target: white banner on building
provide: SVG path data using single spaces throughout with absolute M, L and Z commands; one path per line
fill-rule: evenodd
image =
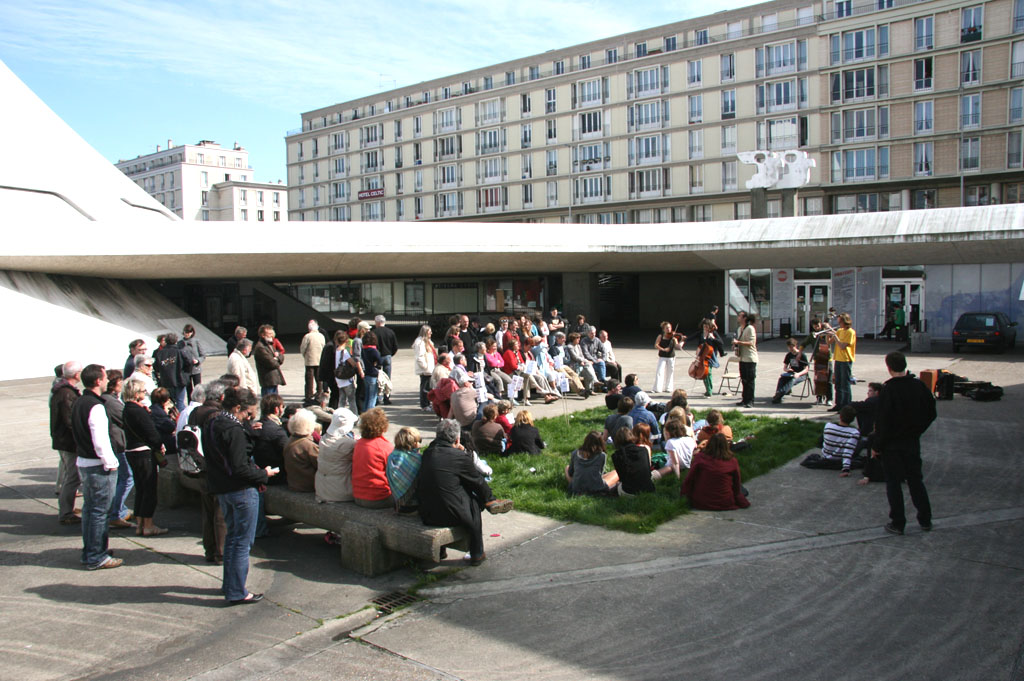
M 858 269 L 857 276 L 856 305 L 856 315 L 854 315 L 854 326 L 859 336 L 869 333 L 876 334 L 881 330 L 879 324 L 883 323 L 880 304 L 881 294 L 881 267 L 863 267 Z
M 772 333 L 776 336 L 781 336 L 781 324 L 787 321 L 790 325 L 790 335 L 794 334 L 797 327 L 796 314 L 796 292 L 793 269 L 778 269 L 772 271 L 771 307 L 772 311 Z
M 848 313 L 853 317 L 854 327 L 857 328 L 856 311 L 856 293 L 857 273 L 856 268 L 834 268 L 832 272 L 832 305 L 839 314 Z

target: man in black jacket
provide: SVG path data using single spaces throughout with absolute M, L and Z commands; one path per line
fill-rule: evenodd
M 377 344 L 378 350 L 381 356 L 381 368 L 387 375 L 390 380 L 392 377 L 392 356 L 396 355 L 398 351 L 398 345 L 397 338 L 393 330 L 385 326 L 386 322 L 384 315 L 376 315 L 375 320 L 375 327 L 374 331 L 377 337 Z M 385 396 L 383 404 L 391 404 L 390 396 Z
M 885 474 L 891 521 L 883 528 L 889 533 L 903 535 L 906 522 L 902 485 L 905 480 L 917 513 L 917 519 L 922 529 L 928 531 L 932 529 L 932 514 L 929 498 L 923 482 L 920 448 L 920 438 L 937 416 L 934 396 L 924 383 L 908 373 L 906 358 L 901 352 L 891 352 L 884 358 L 891 378 L 885 383 L 880 397 L 875 425 L 875 435 L 872 445 L 872 457 L 880 456 Z
M 66 525 L 76 524 L 82 521 L 74 508 L 76 495 L 80 486 L 80 479 L 76 463 L 77 459 L 76 446 L 72 430 L 71 416 L 73 405 L 80 395 L 79 387 L 82 364 L 76 361 L 69 361 L 63 365 L 61 379 L 52 386 L 49 404 L 51 441 L 53 449 L 57 450 L 60 457 L 58 476 L 58 514 L 60 523 Z
M 191 372 L 192 364 L 191 358 L 178 344 L 178 335 L 173 333 L 169 333 L 164 336 L 165 344 L 154 352 L 155 372 L 158 385 L 167 389 L 179 412 L 185 409 L 186 390 Z
M 424 524 L 431 526 L 463 526 L 470 532 L 470 565 L 479 566 L 486 558 L 483 545 L 481 511 L 485 508 L 492 514 L 508 512 L 514 507 L 512 500 L 496 500 L 483 475 L 474 464 L 472 453 L 468 453 L 460 442 L 461 428 L 455 419 L 443 419 L 437 426 L 435 439 L 424 452 L 418 478 L 419 513 Z

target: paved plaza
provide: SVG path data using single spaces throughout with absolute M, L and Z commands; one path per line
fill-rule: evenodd
M 977 403 L 961 396 L 939 404 L 939 418 L 924 438 L 925 479 L 935 512 L 935 531 L 924 535 L 912 520 L 904 538 L 882 532 L 887 518 L 884 484 L 860 486 L 831 472 L 804 470 L 794 461 L 749 483 L 751 509 L 726 513 L 695 512 L 666 523 L 651 535 L 632 535 L 515 512 L 483 519 L 489 562 L 431 582 L 409 568 L 372 579 L 340 570 L 336 548 L 325 545 L 322 531 L 271 519 L 272 537 L 256 540 L 248 586 L 267 595 L 266 602 L 245 608 L 223 607 L 220 569 L 203 562 L 198 508 L 157 509 L 156 521 L 171 533 L 151 538 L 113 532 L 112 546 L 125 567 L 91 573 L 79 568 L 80 530 L 58 524 L 54 491 L 57 455 L 49 446 L 47 405 L 50 379 L 0 382 L 0 626 L 3 630 L 0 680 L 99 679 L 473 679 L 1023 679 L 1024 603 L 1024 469 L 1018 464 L 1024 423 L 1024 353 L 947 355 L 940 351 L 910 357 L 910 369 L 947 368 L 976 380 L 990 380 L 1007 390 L 1002 402 Z M 785 349 L 778 339 L 761 347 L 756 413 L 827 421 L 824 408 L 794 397 L 769 405 Z M 395 360 L 396 398 L 387 410 L 393 423 L 432 431 L 435 420 L 417 409 L 411 352 L 405 339 Z M 855 367 L 854 399 L 863 399 L 867 381 L 885 379 L 883 357 L 896 343 L 861 341 Z M 653 382 L 655 354 L 647 341 L 623 344 L 617 351 L 627 371 L 638 372 L 645 389 Z M 370 599 L 421 584 L 421 602 L 391 615 L 376 617 Z M 530 409 L 540 418 L 599 404 L 602 398 L 572 399 Z M 301 394 L 301 359 L 288 347 L 286 400 Z M 733 406 L 736 396 L 693 397 L 694 408 Z M 699 392 L 679 359 L 675 386 Z M 209 358 L 204 375 L 213 379 L 225 368 L 225 357 Z M 451 556 L 441 570 L 459 566 L 461 556 Z

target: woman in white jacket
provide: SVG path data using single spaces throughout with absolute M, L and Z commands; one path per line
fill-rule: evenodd
M 429 325 L 423 325 L 417 338 L 413 343 L 412 348 L 415 355 L 415 370 L 420 379 L 419 400 L 421 409 L 432 409 L 427 395 L 430 389 L 430 380 L 435 366 L 437 354 L 436 349 L 431 340 L 432 330 Z

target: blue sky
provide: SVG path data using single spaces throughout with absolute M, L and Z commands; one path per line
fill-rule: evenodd
M 372 3 L 266 0 L 247 2 L 142 2 L 130 0 L 16 2 L 0 0 L 0 59 L 88 142 L 113 162 L 149 152 L 173 139 L 176 145 L 210 138 L 227 146 L 237 141 L 248 149 L 257 181 L 285 180 L 284 133 L 301 125 L 300 113 L 342 101 L 552 49 L 708 14 L 708 6 L 695 0 L 655 1 L 634 4 L 610 0 L 523 0 L 489 3 L 465 0 L 407 2 L 388 0 Z M 725 0 L 714 5 L 716 11 L 751 4 L 745 0 Z

